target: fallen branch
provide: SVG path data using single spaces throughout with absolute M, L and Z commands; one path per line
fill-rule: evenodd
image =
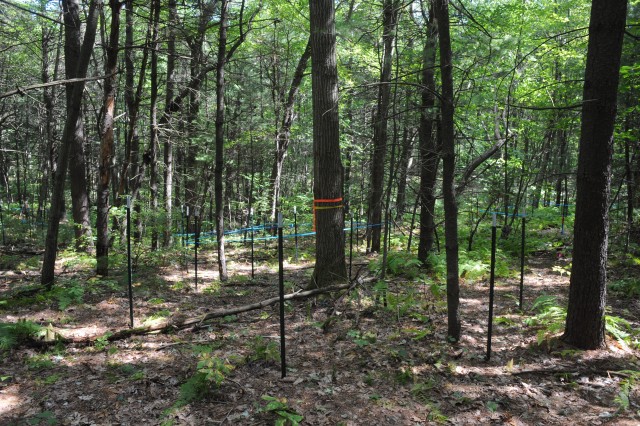
M 262 301 L 250 304 L 229 308 L 216 310 L 199 317 L 185 319 L 181 318 L 172 317 L 155 324 L 116 331 L 109 335 L 106 340 L 111 342 L 124 339 L 136 335 L 142 335 L 152 333 L 158 333 L 189 328 L 199 329 L 205 322 L 215 319 L 263 308 L 278 303 L 280 299 L 279 297 L 273 297 Z M 302 291 L 303 290 L 284 295 L 284 300 L 292 300 L 301 299 L 317 295 L 346 290 L 350 288 L 352 284 L 343 284 L 328 287 Z M 89 344 L 94 342 L 99 336 L 94 336 L 87 338 L 79 339 L 67 338 L 62 335 L 60 340 L 64 343 L 72 343 Z

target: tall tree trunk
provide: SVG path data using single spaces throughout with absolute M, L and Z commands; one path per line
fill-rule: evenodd
M 68 165 L 69 155 L 81 109 L 82 97 L 85 83 L 81 81 L 72 84 L 73 90 L 67 109 L 67 114 L 58 161 L 58 172 L 55 178 L 51 202 L 50 216 L 45 244 L 45 250 L 41 278 L 41 283 L 48 288 L 52 287 L 54 283 L 55 262 L 57 253 L 57 243 L 61 209 L 64 197 L 64 186 L 66 178 L 66 172 Z M 99 11 L 103 6 L 103 2 L 99 0 L 93 0 L 90 5 L 85 31 L 84 39 L 78 60 L 76 76 L 80 78 L 86 77 L 89 62 L 95 40 Z M 64 0 L 63 5 L 67 11 L 71 1 Z M 70 30 L 68 25 L 65 30 Z
M 343 194 L 343 168 L 340 157 L 338 99 L 338 78 L 336 56 L 335 12 L 333 0 L 311 0 L 310 5 L 310 20 L 312 71 L 313 148 L 314 168 L 314 194 L 316 234 L 316 263 L 312 278 L 314 286 L 325 287 L 337 282 L 347 279 L 344 247 L 345 242 L 344 231 L 344 213 L 341 206 Z
M 574 249 L 564 341 L 581 349 L 596 349 L 605 345 L 606 270 L 609 226 L 608 209 L 609 205 L 613 140 L 622 45 L 624 36 L 627 4 L 627 0 L 593 0 L 589 28 L 589 37 L 583 97 L 581 133 L 578 160 L 576 210 L 574 228 Z
M 454 184 L 455 166 L 454 113 L 454 101 L 452 67 L 452 57 L 449 24 L 448 0 L 434 0 L 434 11 L 438 26 L 440 53 L 440 62 L 442 87 L 441 116 L 442 139 L 443 177 L 443 187 L 445 222 L 445 237 L 447 272 L 448 338 L 453 341 L 459 341 L 461 329 L 459 306 L 458 242 L 458 209 Z
M 288 146 L 290 142 L 291 127 L 295 118 L 295 112 L 294 107 L 297 94 L 306 70 L 308 61 L 311 55 L 310 43 L 307 43 L 305 50 L 300 58 L 293 76 L 286 101 L 283 107 L 283 114 L 282 121 L 276 135 L 276 151 L 271 176 L 272 187 L 271 188 L 271 217 L 275 217 L 277 207 L 281 188 L 281 180 L 284 161 L 286 157 Z
M 394 40 L 397 21 L 399 3 L 394 0 L 383 0 L 383 52 L 376 113 L 374 118 L 373 153 L 371 175 L 371 189 L 369 203 L 369 223 L 371 227 L 371 252 L 380 252 L 384 177 L 387 137 L 387 128 L 391 89 L 391 75 L 392 69 Z
M 172 231 L 173 185 L 174 166 L 172 134 L 166 136 L 164 147 L 164 191 L 165 229 L 163 239 L 163 247 L 169 247 L 172 241 Z M 176 33 L 175 26 L 177 23 L 177 0 L 169 0 L 168 4 L 169 12 L 168 34 L 167 41 L 167 75 L 165 99 L 165 108 L 168 108 L 173 102 L 175 86 L 175 72 L 176 46 L 175 39 Z M 168 122 L 168 116 L 163 114 L 162 123 Z
M 440 149 L 438 141 L 441 135 L 436 138 L 433 133 L 434 122 L 436 115 L 434 110 L 435 102 L 435 67 L 438 30 L 432 6 L 430 7 L 426 28 L 427 34 L 423 54 L 421 110 L 419 136 L 420 164 L 420 190 L 419 194 L 420 202 L 420 228 L 418 252 L 418 259 L 423 263 L 427 262 L 429 252 L 433 249 L 435 226 L 434 214 L 435 204 L 435 187 L 437 180 L 438 165 L 440 160 Z
M 73 138 L 70 150 L 69 169 L 72 204 L 72 214 L 75 225 L 75 244 L 78 251 L 92 252 L 93 246 L 89 210 L 89 202 L 87 190 L 84 149 L 85 135 L 82 114 L 79 114 L 74 131 Z M 80 3 L 76 0 L 71 0 L 63 3 L 65 30 L 65 71 L 67 79 L 81 77 L 77 74 L 79 57 L 81 53 L 81 38 Z M 67 104 L 71 103 L 73 85 L 66 85 L 66 92 Z
M 224 211 L 223 188 L 224 150 L 224 125 L 225 119 L 224 115 L 225 109 L 224 99 L 225 87 L 224 75 L 226 58 L 227 38 L 227 26 L 228 0 L 221 0 L 220 11 L 220 18 L 217 71 L 216 76 L 216 119 L 215 123 L 216 133 L 215 166 L 214 174 L 215 217 L 216 225 L 219 277 L 221 281 L 226 281 L 228 277 L 226 265 L 225 249 L 224 244 Z
M 159 30 L 160 0 L 153 0 L 151 5 L 152 11 L 152 22 L 151 52 L 151 67 L 150 76 L 151 80 L 150 119 L 150 136 L 148 154 L 149 152 L 150 170 L 150 190 L 152 215 L 153 219 L 151 237 L 151 250 L 158 250 L 158 223 L 157 219 L 158 211 L 158 182 L 157 157 L 159 133 L 157 113 L 158 93 L 158 54 L 159 42 L 158 38 Z
M 97 208 L 96 231 L 97 235 L 96 252 L 96 274 L 108 276 L 109 227 L 108 220 L 110 204 L 109 198 L 111 178 L 111 170 L 114 153 L 114 120 L 117 84 L 117 75 L 116 77 L 118 55 L 120 26 L 120 13 L 121 3 L 117 0 L 109 0 L 109 6 L 111 10 L 111 23 L 109 41 L 106 48 L 107 54 L 105 66 L 105 72 L 106 78 L 104 84 L 104 98 L 102 114 L 101 137 L 99 168 L 99 176 L 97 192 Z

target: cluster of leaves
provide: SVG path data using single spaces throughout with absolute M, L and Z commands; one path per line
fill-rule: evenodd
M 531 310 L 537 313 L 536 314 L 524 320 L 525 325 L 532 327 L 538 327 L 537 340 L 538 346 L 547 340 L 553 335 L 559 332 L 564 328 L 566 317 L 566 309 L 559 306 L 555 296 L 547 295 L 541 295 L 534 301 Z
M 14 323 L 0 323 L 0 351 L 4 351 L 9 350 L 31 340 L 36 340 L 43 332 L 45 328 L 31 321 L 21 319 Z
M 298 426 L 304 417 L 290 407 L 286 398 L 279 398 L 268 395 L 263 395 L 262 399 L 268 403 L 259 409 L 262 412 L 274 413 L 277 417 L 274 423 L 275 426 Z
M 250 355 L 249 360 L 254 362 L 261 361 L 271 364 L 275 364 L 280 362 L 280 353 L 278 345 L 275 341 L 270 341 L 261 336 L 257 336 L 252 340 L 251 347 L 253 353 Z

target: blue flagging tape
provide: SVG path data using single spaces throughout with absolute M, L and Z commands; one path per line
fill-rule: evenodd
M 294 234 L 284 234 L 282 239 L 288 239 L 297 237 L 301 238 L 316 235 L 316 232 L 309 232 Z M 216 243 L 215 235 L 215 231 L 213 234 L 203 238 L 201 233 L 199 240 L 199 244 L 210 243 Z M 245 243 L 250 241 L 250 238 L 235 238 L 233 239 L 226 239 L 225 242 L 230 243 Z M 353 230 L 356 230 L 383 226 L 382 224 L 368 225 L 363 223 L 358 226 L 354 226 Z M 278 238 L 278 236 L 270 236 L 258 237 L 254 236 L 253 241 L 263 241 L 274 240 Z M 195 244 L 194 238 L 185 243 L 190 246 Z M 343 231 L 351 231 L 351 228 L 344 228 Z M 184 234 L 175 234 L 174 235 L 180 236 Z M 287 226 L 285 227 L 294 228 L 291 226 Z M 196 234 L 187 234 L 191 236 Z M 226 231 L 224 235 L 228 235 Z

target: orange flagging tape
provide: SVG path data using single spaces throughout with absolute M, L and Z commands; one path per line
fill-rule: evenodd
M 340 202 L 344 199 L 341 197 L 337 198 L 331 199 L 314 199 L 313 204 L 313 214 L 312 229 L 315 233 L 316 229 L 316 210 L 326 210 L 338 208 L 342 208 L 344 205 L 328 206 L 316 206 L 316 203 L 335 203 Z

